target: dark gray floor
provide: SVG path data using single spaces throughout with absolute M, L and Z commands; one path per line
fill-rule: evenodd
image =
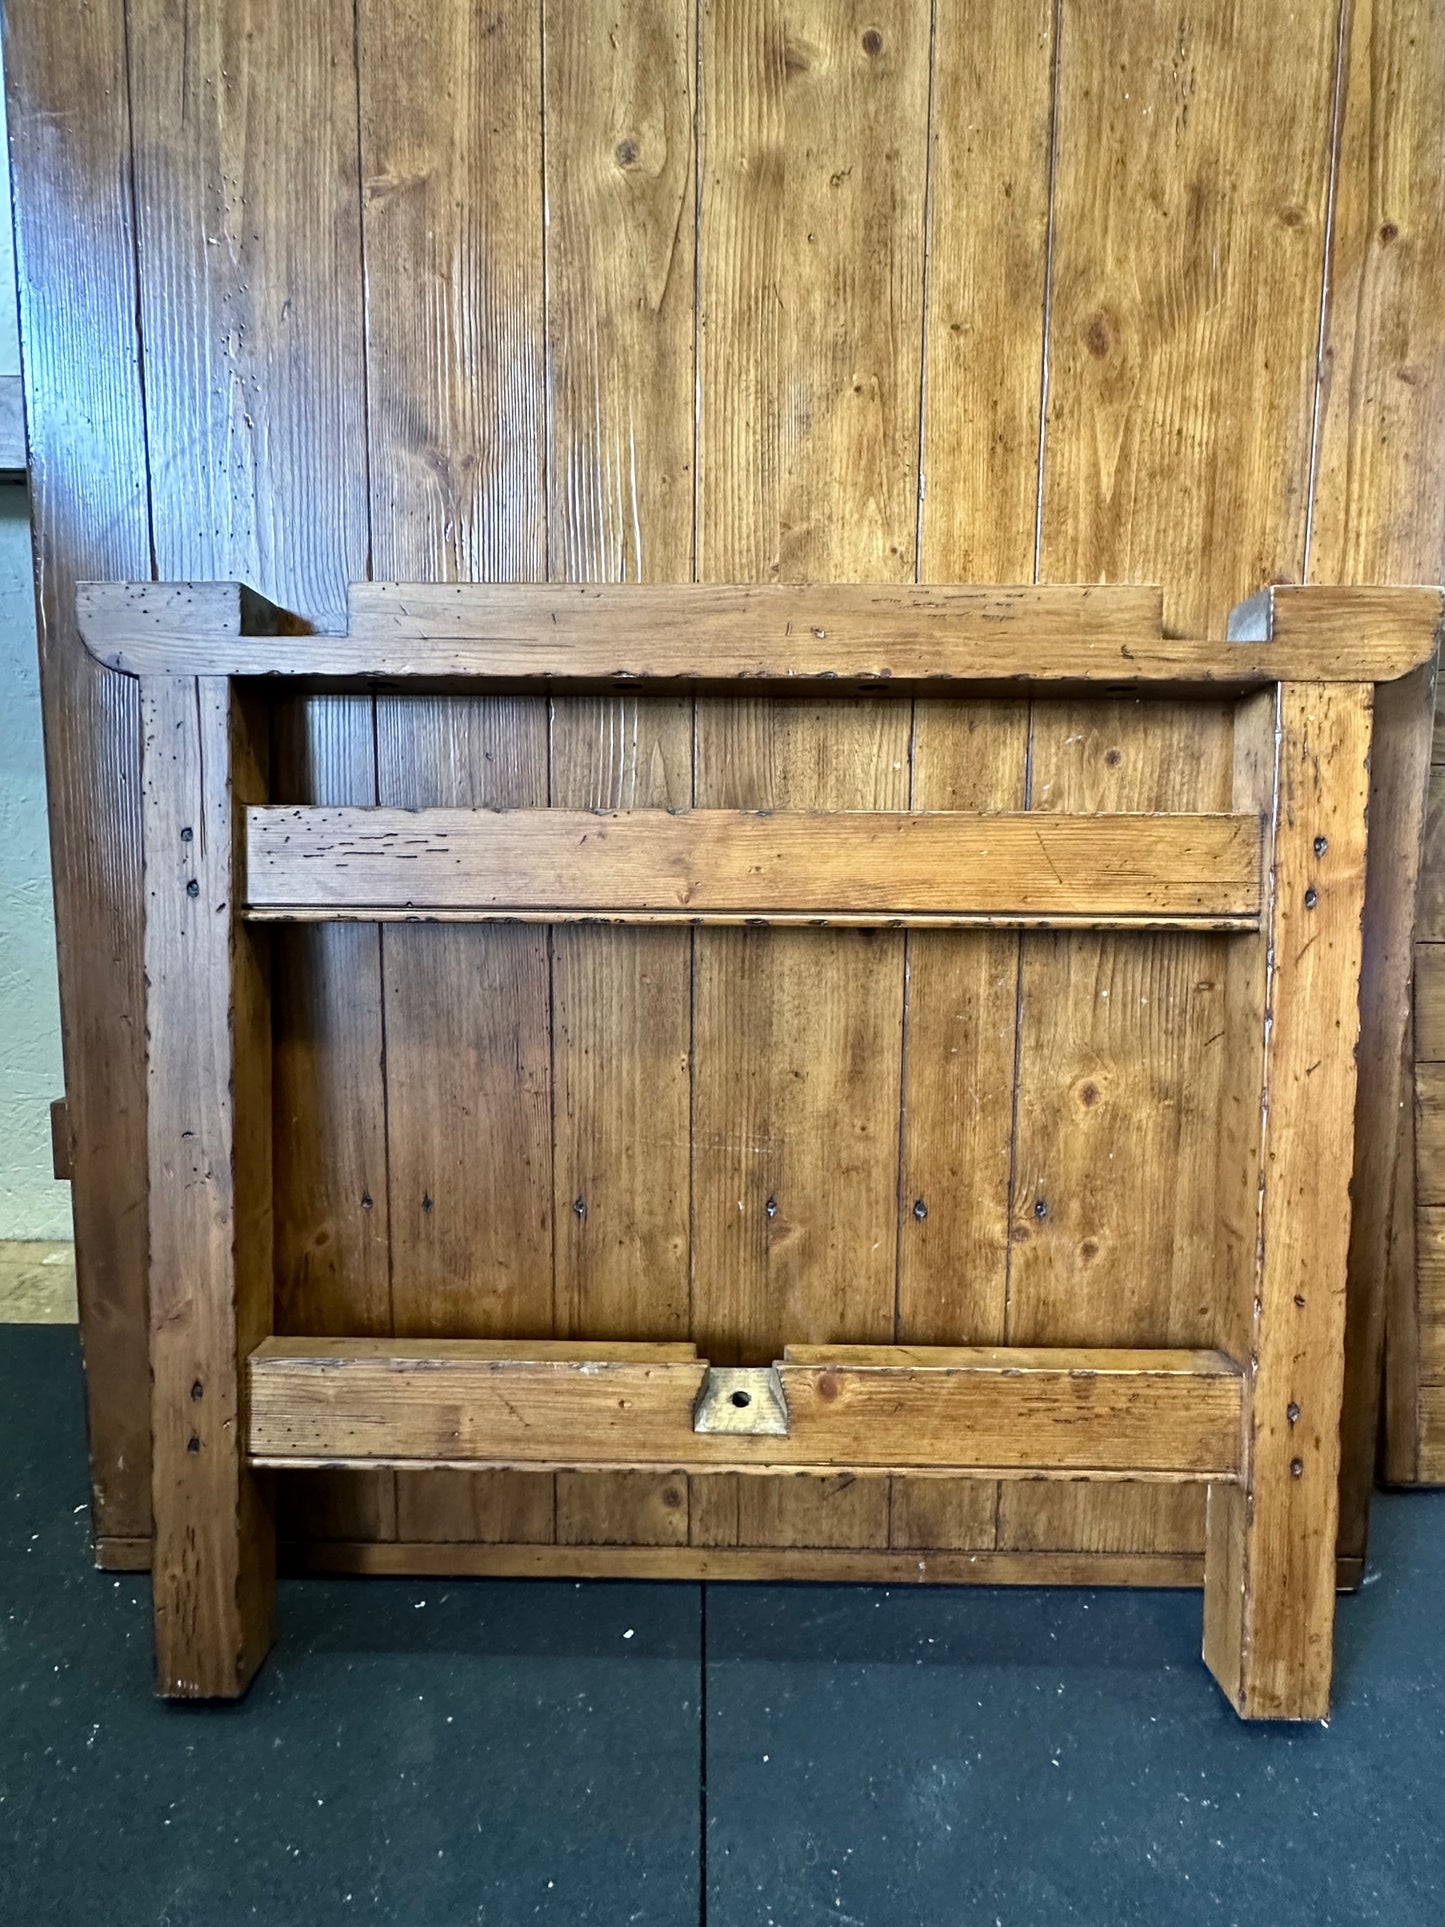
M 1200 1663 L 1197 1595 L 914 1590 L 481 1582 L 298 1582 L 282 1585 L 279 1644 L 246 1703 L 235 1709 L 161 1707 L 150 1698 L 146 1586 L 89 1568 L 76 1339 L 63 1328 L 0 1327 L 0 1927 L 188 1927 L 369 1921 L 420 1927 L 503 1927 L 528 1922 L 734 1927 L 955 1927 L 1191 1927 L 1195 1924 L 1434 1927 L 1445 1918 L 1445 1494 L 1380 1500 L 1367 1588 L 1342 1606 L 1336 1719 L 1328 1729 L 1247 1729 L 1226 1709 Z

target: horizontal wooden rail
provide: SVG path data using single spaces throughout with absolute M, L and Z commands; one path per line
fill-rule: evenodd
M 90 652 L 112 669 L 139 675 L 279 676 L 348 682 L 384 679 L 695 683 L 753 679 L 787 684 L 1150 684 L 1194 693 L 1290 680 L 1380 682 L 1402 676 L 1432 654 L 1443 608 L 1439 590 L 1278 589 L 1241 607 L 1231 641 L 1164 638 L 1160 590 L 1134 587 L 826 586 L 359 584 L 351 588 L 349 634 L 323 633 L 238 584 L 90 583 L 78 585 L 79 628 Z
M 246 915 L 259 919 L 447 913 L 485 918 L 664 920 L 948 921 L 1184 924 L 1220 928 L 1250 927 L 1260 914 L 1262 861 L 1260 820 L 1252 815 L 1011 813 L 757 813 L 726 811 L 401 810 L 266 806 L 246 810 Z
M 789 1415 L 787 1435 L 697 1431 L 695 1414 L 711 1368 L 673 1346 L 619 1348 L 439 1340 L 270 1338 L 251 1354 L 248 1366 L 250 1459 L 264 1466 L 366 1465 L 658 1469 L 698 1471 L 974 1472 L 1017 1477 L 1121 1477 L 1190 1482 L 1233 1482 L 1240 1469 L 1242 1382 L 1235 1364 L 1219 1352 L 841 1347 L 790 1348 L 772 1371 Z

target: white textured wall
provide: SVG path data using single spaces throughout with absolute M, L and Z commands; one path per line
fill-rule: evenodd
M 63 1091 L 35 634 L 28 501 L 24 488 L 0 482 L 0 1239 L 62 1239 L 70 1237 L 69 1189 L 51 1177 L 48 1106 Z M 4 162 L 0 184 L 0 375 L 19 371 L 14 267 L 9 198 L 8 145 L 0 140 Z M 3 95 L 0 91 L 0 133 L 3 129 Z

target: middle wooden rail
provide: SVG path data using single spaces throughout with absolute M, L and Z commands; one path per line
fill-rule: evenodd
M 924 812 L 567 811 L 558 809 L 400 809 L 254 806 L 246 810 L 246 917 L 255 920 L 415 917 L 676 922 L 783 920 L 953 924 L 1014 922 L 1245 929 L 1256 927 L 1261 903 L 1262 827 L 1258 814 L 1111 814 Z
M 1222 1351 L 796 1346 L 771 1367 L 714 1369 L 687 1344 L 655 1344 L 271 1337 L 252 1353 L 248 1363 L 249 1455 L 255 1465 L 507 1466 L 544 1470 L 581 1469 L 971 1473 L 1019 1477 L 1094 1477 L 1220 1483 L 1240 1476 L 1243 1399 L 1241 1371 Z M 737 1413 L 725 1430 L 703 1416 L 711 1377 L 722 1376 L 721 1402 Z

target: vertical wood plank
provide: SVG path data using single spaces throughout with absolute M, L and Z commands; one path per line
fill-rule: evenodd
M 292 926 L 272 933 L 277 990 L 274 998 L 277 1332 L 322 1335 L 386 1335 L 391 1328 L 380 934 L 374 925 Z M 375 802 L 375 753 L 372 700 L 361 695 L 317 696 L 279 708 L 273 734 L 273 786 L 278 798 L 367 805 Z M 315 1471 L 284 1481 L 278 1500 L 279 1529 L 286 1537 L 387 1540 L 395 1536 L 395 1479 L 389 1471 Z
M 274 1593 L 274 1544 L 267 1506 L 242 1454 L 241 1363 L 272 1326 L 270 979 L 264 934 L 236 920 L 234 806 L 265 799 L 266 746 L 248 740 L 240 708 L 226 679 L 155 679 L 143 687 L 146 1012 L 152 1476 L 155 1533 L 152 1574 L 158 1691 L 170 1697 L 234 1697 L 244 1690 L 270 1643 Z
M 140 731 L 138 685 L 100 669 L 80 641 L 74 616 L 74 584 L 81 579 L 143 579 L 151 573 L 148 483 L 137 328 L 129 116 L 122 0 L 103 0 L 82 10 L 56 8 L 44 0 L 12 0 L 5 17 L 5 64 L 37 586 L 36 599 L 66 1091 L 73 1141 L 72 1199 L 91 1464 L 91 1524 L 95 1538 L 146 1539 L 151 1530 L 146 1291 L 146 1125 L 143 1014 Z
M 1034 571 L 1053 103 L 1053 0 L 979 10 L 942 0 L 936 9 L 930 164 L 919 572 L 920 581 L 1030 581 Z M 1019 939 L 1012 932 L 912 933 L 906 939 L 897 1337 L 905 1343 L 1002 1343 L 1006 1289 Z M 1028 709 L 1026 702 L 955 704 L 922 700 L 915 705 L 910 808 L 923 809 L 1024 808 Z M 896 1479 L 892 1489 L 891 1542 L 895 1547 L 992 1545 L 998 1492 L 989 1482 Z
M 354 23 L 348 0 L 297 9 L 279 0 L 232 0 L 200 10 L 169 0 L 132 0 L 130 30 L 140 294 L 157 573 L 168 580 L 240 578 L 324 627 L 344 624 L 347 581 L 364 573 L 368 546 Z M 278 948 L 276 1124 L 278 1305 L 285 1328 L 305 1332 L 385 1332 L 390 1320 L 378 935 L 374 929 L 289 931 Z M 373 710 L 368 699 L 324 698 L 281 706 L 274 745 L 278 794 L 301 802 L 375 802 Z M 286 1530 L 325 1537 L 390 1536 L 394 1514 L 391 1474 L 321 1474 L 285 1483 Z
M 927 11 L 890 0 L 869 7 L 745 1 L 703 5 L 698 518 L 700 580 L 911 579 L 915 570 L 930 27 Z M 717 1359 L 771 1357 L 786 1339 L 885 1336 L 893 1330 L 897 1242 L 897 1158 L 903 973 L 902 940 L 888 933 L 702 931 L 696 943 L 693 1142 L 694 1322 L 699 1344 Z M 698 704 L 695 801 L 708 807 L 907 807 L 910 717 L 905 703 L 706 701 Z M 708 1491 L 706 1533 L 735 1506 L 742 1543 L 887 1545 L 887 1489 L 883 1482 L 791 1481 L 782 1489 L 745 1479 L 735 1494 Z
M 513 0 L 487 10 L 361 0 L 358 12 L 370 483 L 375 576 L 403 580 L 542 580 L 546 572 L 541 26 L 537 7 Z M 549 1335 L 553 1332 L 550 987 L 546 932 L 532 927 L 392 928 L 382 932 L 393 1316 L 398 1333 Z M 545 698 L 379 699 L 378 799 L 383 805 L 540 806 L 549 797 Z M 553 1534 L 554 1486 L 549 1474 L 461 1474 L 398 1477 L 398 1534 L 405 1539 L 549 1540 Z
M 1252 947 L 1265 978 L 1265 1076 L 1260 1119 L 1258 1256 L 1245 1399 L 1245 1471 L 1242 1486 L 1211 1488 L 1206 1556 L 1205 1658 L 1235 1707 L 1245 1717 L 1320 1719 L 1329 1713 L 1352 1152 L 1364 898 L 1372 691 L 1367 685 L 1283 685 L 1279 692 L 1280 742 L 1268 926 Z
M 1369 797 L 1369 872 L 1372 886 L 1366 908 L 1359 996 L 1360 1028 L 1341 1448 L 1340 1555 L 1362 1560 L 1366 1551 L 1368 1512 L 1379 1452 L 1383 1354 L 1387 1298 L 1393 1276 L 1390 1257 L 1392 1224 L 1414 1223 L 1414 1185 L 1399 1188 L 1402 1111 L 1412 1096 L 1408 1059 L 1414 922 L 1424 824 L 1435 693 L 1434 663 L 1375 691 Z
M 1445 19 L 1424 0 L 1359 0 L 1348 11 L 1308 576 L 1313 581 L 1350 583 L 1435 581 L 1445 574 L 1445 317 L 1436 293 L 1445 270 L 1445 209 L 1439 191 L 1440 154 L 1445 143 Z M 1341 1552 L 1363 1555 L 1375 1436 L 1381 1298 L 1385 1297 L 1389 1382 L 1383 1435 L 1389 1477 L 1409 1481 L 1417 1453 L 1419 1318 L 1432 1315 L 1417 1299 L 1413 1268 L 1414 1156 L 1388 1162 L 1396 1174 L 1390 1224 L 1357 1227 L 1352 1277 L 1341 1523 Z M 1379 1037 L 1373 1053 L 1362 1053 L 1362 1151 L 1373 1148 L 1397 1102 L 1393 1070 L 1373 1097 L 1375 1068 L 1393 1045 Z M 1378 884 L 1382 866 L 1373 857 L 1366 957 L 1379 915 L 1402 906 Z M 1356 1196 L 1372 1208 L 1391 1184 L 1379 1168 L 1360 1171 Z M 1377 744 L 1397 733 L 1383 709 L 1377 715 Z
M 1166 625 L 1178 633 L 1222 634 L 1229 608 L 1265 582 L 1302 580 L 1333 109 L 1337 0 L 1308 0 L 1293 10 L 1287 33 L 1277 12 L 1238 0 L 1063 0 L 1041 565 L 1043 579 L 1162 582 Z M 1248 369 L 1248 407 L 1227 403 Z
M 1061 12 L 1046 431 L 1040 540 L 1040 579 L 1163 582 L 1166 626 L 1180 633 L 1221 633 L 1230 606 L 1260 582 L 1302 579 L 1334 93 L 1335 0 L 1308 0 L 1284 34 L 1270 9 L 1144 0 L 1064 1 Z M 1057 1050 L 1021 1065 L 1020 1113 L 1010 1334 L 1062 1339 L 1054 1315 L 1094 1334 L 1149 1331 L 1152 1342 L 1196 1327 L 1208 1298 L 1215 1157 L 1209 1120 L 1218 1090 L 1222 947 L 1206 939 L 1180 937 L 1066 946 L 1051 938 L 1025 938 L 1024 1024 L 1044 1018 Z M 1139 748 L 1125 755 L 1106 718 L 1082 719 L 1066 704 L 1035 709 L 1032 805 L 1044 807 L 1220 808 L 1232 785 L 1231 724 L 1223 708 L 1157 705 Z M 1198 1494 L 1125 1487 L 1069 1492 L 1075 1518 L 1063 1544 L 1086 1546 L 1155 1539 L 1173 1545 L 1201 1525 Z M 1153 1022 L 1167 1076 L 1159 1079 L 1119 1001 Z M 1031 1497 L 1004 1491 L 1001 1544 Z M 1141 1163 L 1148 1163 L 1151 1197 L 1173 1195 L 1166 1223 L 1138 1190 Z M 1045 1284 L 1045 1253 L 1072 1286 L 1065 1305 Z M 1170 1249 L 1176 1228 L 1203 1238 L 1194 1256 Z M 1225 402 L 1248 368 L 1249 406 Z M 1125 1273 L 1098 1259 L 1103 1250 L 1131 1257 Z M 1158 998 L 1184 995 L 1167 1027 Z M 1130 1176 L 1118 1179 L 1119 1154 L 1129 1152 Z M 1067 1175 L 1054 1157 L 1072 1144 Z
M 597 0 L 547 0 L 544 10 L 547 241 L 548 543 L 550 573 L 559 581 L 691 580 L 694 464 L 695 22 L 691 10 L 655 0 L 620 11 Z M 661 1339 L 687 1336 L 690 1306 L 689 1174 L 691 937 L 685 930 L 598 930 L 569 925 L 552 931 L 555 1205 L 558 1331 L 576 1336 Z M 686 808 L 692 800 L 692 703 L 688 698 L 557 698 L 551 716 L 551 802 L 569 808 Z M 667 1476 L 568 1473 L 557 1476 L 557 1536 L 565 1543 L 687 1542 L 687 1479 Z

